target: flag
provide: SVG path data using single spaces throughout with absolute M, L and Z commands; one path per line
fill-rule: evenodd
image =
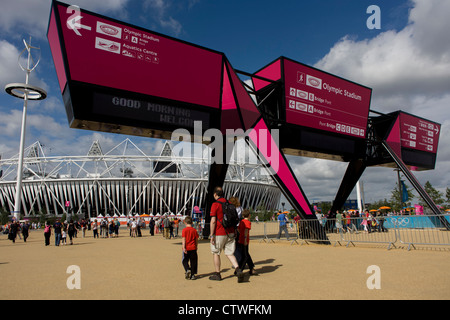
M 402 202 L 405 203 L 409 200 L 408 192 L 405 184 L 404 181 L 401 181 L 402 185 Z

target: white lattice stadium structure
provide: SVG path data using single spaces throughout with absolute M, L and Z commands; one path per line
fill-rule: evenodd
M 129 139 L 126 139 L 104 154 L 98 141 L 94 141 L 90 147 L 86 146 L 87 154 L 78 156 L 45 156 L 41 144 L 37 142 L 25 149 L 21 213 L 22 218 L 42 214 L 52 215 L 73 214 L 89 218 L 107 214 L 120 216 L 139 213 L 160 214 L 168 212 L 176 214 L 190 214 L 194 207 L 204 208 L 208 181 L 209 163 L 208 152 L 202 152 L 199 158 L 174 156 L 172 143 L 166 140 L 159 156 L 148 156 Z M 224 189 L 227 197 L 236 196 L 240 199 L 243 207 L 256 209 L 261 206 L 269 210 L 278 209 L 282 192 L 267 174 L 263 165 L 250 161 L 239 161 L 232 157 L 225 182 Z M 0 205 L 9 212 L 13 212 L 17 175 L 18 155 L 8 159 L 0 159 Z

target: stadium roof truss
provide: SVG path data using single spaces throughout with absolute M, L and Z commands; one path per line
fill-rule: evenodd
M 138 213 L 162 213 L 169 212 L 187 214 L 191 212 L 194 206 L 204 208 L 208 180 L 209 164 L 207 146 L 201 145 L 203 157 L 178 157 L 172 152 L 173 142 L 165 141 L 159 156 L 149 156 L 128 138 L 104 153 L 98 141 L 94 141 L 85 156 L 46 156 L 42 145 L 38 141 L 25 149 L 24 174 L 22 193 L 22 215 L 33 216 L 39 212 L 53 215 L 67 213 L 94 217 L 100 214 L 119 215 L 126 215 Z M 265 168 L 260 162 L 253 163 L 232 159 L 227 175 L 224 187 L 227 197 L 234 196 L 239 197 L 242 205 L 248 208 L 256 208 L 262 205 L 265 209 L 277 209 L 282 193 L 267 173 Z M 2 172 L 0 179 L 0 205 L 10 210 L 14 207 L 15 183 L 17 173 L 18 155 L 0 161 Z

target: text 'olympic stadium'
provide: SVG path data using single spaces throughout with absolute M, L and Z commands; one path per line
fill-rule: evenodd
M 174 156 L 172 142 L 165 141 L 159 156 L 148 156 L 130 139 L 126 139 L 103 154 L 99 141 L 94 141 L 90 147 L 86 146 L 87 155 L 73 156 L 45 156 L 41 144 L 37 142 L 25 149 L 22 194 L 21 217 L 30 217 L 42 214 L 53 216 L 60 216 L 64 213 L 89 218 L 101 215 L 120 216 L 124 215 L 169 213 L 187 215 L 191 214 L 196 207 L 204 210 L 208 180 L 209 166 L 208 147 L 201 146 L 200 158 Z M 237 196 L 244 208 L 275 210 L 279 206 L 281 192 L 262 164 L 244 157 L 247 161 L 240 160 L 232 155 L 224 185 L 226 197 Z M 18 161 L 18 155 L 8 159 L 0 160 L 0 204 L 7 212 L 13 212 L 14 208 Z M 239 153 L 234 149 L 233 154 Z

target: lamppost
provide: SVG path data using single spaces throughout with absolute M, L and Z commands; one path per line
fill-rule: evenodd
M 25 83 L 10 83 L 5 86 L 5 91 L 9 94 L 13 96 L 24 100 L 21 130 L 19 153 L 17 178 L 14 209 L 13 214 L 16 220 L 20 220 L 21 199 L 22 189 L 24 146 L 26 123 L 26 113 L 28 100 L 42 100 L 46 98 L 47 94 L 43 89 L 29 84 L 29 75 L 37 66 L 39 64 L 40 58 L 35 62 L 32 57 L 31 53 L 31 49 L 41 50 L 39 48 L 31 46 L 31 36 L 28 44 L 25 40 L 23 40 L 25 47 L 20 54 L 18 59 L 18 63 L 21 69 L 26 72 L 26 78 Z M 21 66 L 20 59 L 25 50 L 27 51 L 27 67 Z

